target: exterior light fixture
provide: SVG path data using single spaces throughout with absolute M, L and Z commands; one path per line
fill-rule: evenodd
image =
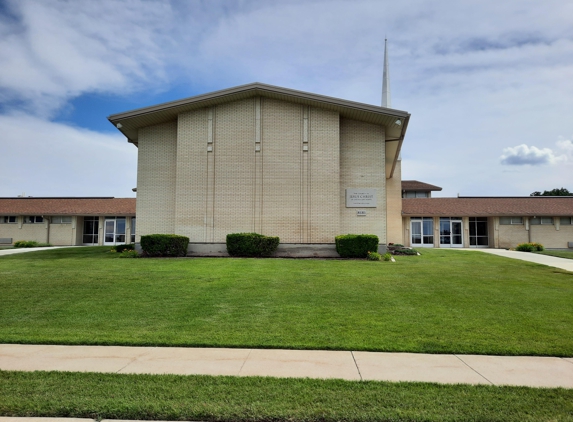
M 397 119 L 395 122 L 396 125 L 401 126 L 402 123 L 401 119 Z
M 121 123 L 117 123 L 116 126 L 119 130 L 120 129 L 122 128 L 122 124 Z

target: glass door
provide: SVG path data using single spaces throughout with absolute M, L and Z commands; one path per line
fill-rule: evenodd
M 469 233 L 470 247 L 480 248 L 485 248 L 489 247 L 488 226 L 488 221 L 487 217 L 470 217 L 469 222 Z
M 410 229 L 411 229 L 411 247 L 434 247 L 433 224 L 433 217 L 412 217 Z
M 99 221 L 99 217 L 95 216 L 84 216 L 83 219 L 83 230 L 82 243 L 85 245 L 98 245 Z
M 104 226 L 104 245 L 125 244 L 126 222 L 125 217 L 105 217 Z
M 462 222 L 461 217 L 440 217 L 440 247 L 463 247 L 463 239 Z

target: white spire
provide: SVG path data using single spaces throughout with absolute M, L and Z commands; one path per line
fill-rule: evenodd
M 390 80 L 389 65 L 388 56 L 387 39 L 385 39 L 384 60 L 383 76 L 382 99 L 382 107 L 390 108 L 391 106 Z

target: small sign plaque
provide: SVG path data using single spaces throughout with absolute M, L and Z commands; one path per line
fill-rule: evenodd
M 357 210 L 357 216 L 365 216 L 367 215 L 366 210 Z
M 347 188 L 346 191 L 346 207 L 367 208 L 377 208 L 376 189 L 366 188 Z

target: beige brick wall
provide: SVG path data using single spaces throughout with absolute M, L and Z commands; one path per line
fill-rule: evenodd
M 340 234 L 340 200 L 339 196 L 340 184 L 339 178 L 340 170 L 339 123 L 340 119 L 337 113 L 310 107 L 308 126 L 308 151 L 303 153 L 303 159 L 308 159 L 308 175 L 307 182 L 309 187 L 304 193 L 308 195 L 303 204 L 303 210 L 308 210 L 308 214 L 303 216 L 303 222 L 308 221 L 304 234 L 307 236 L 301 240 L 305 243 L 333 243 L 336 235 Z
M 27 224 L 22 224 L 21 228 L 16 236 L 14 236 L 14 241 L 21 240 L 25 240 L 41 242 L 48 242 L 48 238 L 47 223 L 44 221 L 43 223 Z
M 177 134 L 177 122 L 170 122 L 164 124 L 152 126 L 140 129 L 138 145 L 137 202 L 136 209 L 138 220 L 136 241 L 138 241 L 141 235 L 160 233 L 175 234 L 175 208 L 176 174 Z
M 380 243 L 386 243 L 386 199 L 385 190 L 386 186 L 385 167 L 385 136 L 384 127 L 348 119 L 341 119 L 340 128 L 340 198 L 341 204 L 340 225 L 341 223 L 340 234 L 374 234 L 378 236 Z M 357 208 L 345 208 L 345 192 L 346 188 L 375 188 L 377 192 L 377 208 L 364 208 L 367 212 L 366 216 L 356 216 Z
M 560 225 L 558 216 L 553 220 L 558 224 L 552 225 L 530 225 L 531 235 L 531 241 L 534 242 L 541 243 L 546 248 L 568 248 L 568 242 L 573 242 L 573 225 Z
M 73 224 L 69 223 L 70 224 L 49 224 L 49 243 L 55 246 L 63 246 L 74 245 L 75 239 L 75 231 Z
M 386 206 L 387 238 L 387 242 L 404 244 L 402 224 L 402 198 L 401 175 L 401 160 L 399 160 L 396 165 L 393 177 L 389 179 L 386 179 Z
M 212 139 L 212 127 L 208 130 L 213 118 L 213 109 L 203 109 L 193 112 L 180 114 L 178 120 L 177 152 L 176 189 L 176 234 L 187 236 L 194 242 L 206 242 L 207 175 L 207 147 L 210 134 Z M 142 224 L 138 213 L 137 218 L 137 224 Z
M 179 115 L 177 122 L 145 128 L 140 131 L 139 144 L 137 216 L 137 242 L 141 234 L 158 233 L 175 233 L 189 236 L 192 242 L 224 242 L 227 233 L 252 231 L 280 237 L 282 243 L 333 243 L 336 235 L 350 232 L 377 234 L 384 244 L 386 208 L 384 156 L 384 131 L 382 127 L 350 120 L 340 120 L 338 113 L 268 98 L 251 98 Z M 345 208 L 344 188 L 377 188 L 377 209 L 368 209 L 367 217 L 356 217 L 356 208 Z M 401 207 L 394 202 L 391 210 Z M 399 191 L 392 194 L 400 197 Z
M 214 218 L 214 242 L 225 242 L 227 233 L 250 232 L 254 231 L 254 213 L 255 141 L 255 99 L 250 99 L 229 103 L 218 106 L 215 113 L 214 150 L 214 190 L 213 194 Z
M 499 241 L 498 242 L 499 248 L 513 248 L 520 243 L 524 243 L 529 241 L 529 235 L 527 230 L 525 224 L 521 225 L 499 225 L 498 236 Z
M 9 223 L 5 224 L 0 222 L 0 238 L 12 238 L 12 242 L 19 240 L 30 240 L 28 239 L 21 238 L 22 229 L 21 231 L 20 227 L 21 225 L 18 223 Z M 17 217 L 20 219 L 22 217 Z
M 282 243 L 299 243 L 303 241 L 302 232 L 301 209 L 301 172 L 302 154 L 303 106 L 286 102 L 265 98 L 261 100 L 262 154 L 262 234 L 279 236 Z

